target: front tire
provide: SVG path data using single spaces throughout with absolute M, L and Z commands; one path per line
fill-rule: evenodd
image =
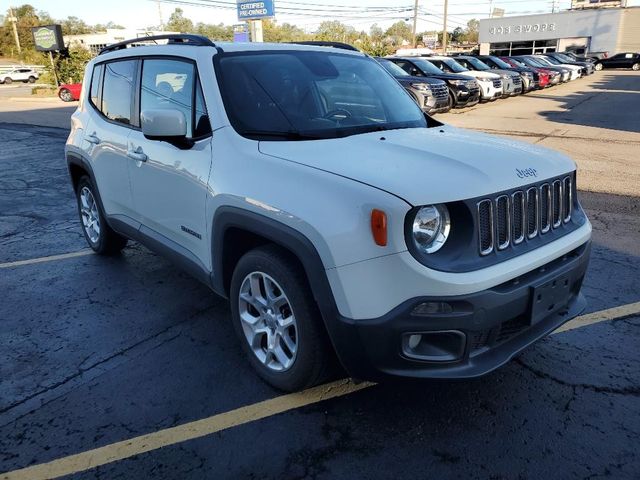
M 8 77 L 4 79 L 4 84 L 10 84 L 12 83 L 12 79 L 9 77 Z
M 275 388 L 286 391 L 296 391 L 311 387 L 325 380 L 330 370 L 331 358 L 327 336 L 318 310 L 303 270 L 289 253 L 274 245 L 269 245 L 251 250 L 242 257 L 237 264 L 231 280 L 230 299 L 233 325 L 247 358 L 260 377 Z
M 636 63 L 632 65 L 632 70 L 635 71 L 640 71 L 640 63 Z
M 36 78 L 32 76 L 31 75 L 28 79 L 28 83 L 32 83 L 32 84 L 36 82 Z
M 83 176 L 78 183 L 76 191 L 78 210 L 83 231 L 86 240 L 89 245 L 96 253 L 104 255 L 114 254 L 119 252 L 127 245 L 127 239 L 120 235 L 110 228 L 105 219 L 102 208 L 98 199 L 97 190 L 88 176 Z

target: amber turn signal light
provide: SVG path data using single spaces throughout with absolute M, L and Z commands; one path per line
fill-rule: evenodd
M 387 246 L 387 219 L 386 214 L 383 210 L 373 209 L 371 213 L 371 228 L 373 237 L 376 244 L 380 246 Z

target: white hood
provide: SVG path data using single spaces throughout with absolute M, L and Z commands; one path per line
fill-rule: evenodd
M 412 205 L 453 201 L 476 197 L 522 186 L 573 171 L 576 166 L 571 159 L 555 151 L 533 145 L 448 126 L 429 128 L 402 129 L 356 135 L 344 138 L 310 141 L 261 141 L 258 148 L 262 153 L 346 177 L 386 191 L 404 199 Z M 526 169 L 534 169 L 537 176 L 523 174 Z
M 464 75 L 470 75 L 476 78 L 483 79 L 488 79 L 492 80 L 499 79 L 502 77 L 499 75 L 491 72 L 483 71 L 475 71 L 470 70 L 470 71 L 461 73 Z

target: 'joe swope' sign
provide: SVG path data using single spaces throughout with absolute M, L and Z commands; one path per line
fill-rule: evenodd
M 238 1 L 237 6 L 238 21 L 249 20 L 256 20 L 275 16 L 274 15 L 274 0 L 254 1 Z
M 535 23 L 533 24 L 524 24 L 489 27 L 489 35 L 507 35 L 513 33 L 517 34 L 535 32 L 554 32 L 556 29 L 556 23 Z

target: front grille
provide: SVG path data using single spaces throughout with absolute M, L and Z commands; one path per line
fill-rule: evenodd
M 521 86 L 522 84 L 522 79 L 518 74 L 517 78 L 516 76 L 512 77 L 513 83 L 517 86 Z
M 445 85 L 431 85 L 431 89 L 434 97 L 438 99 L 448 98 L 448 87 Z
M 501 89 L 502 87 L 502 80 L 498 79 L 494 79 L 496 80 L 493 80 L 493 86 L 496 88 Z
M 493 198 L 484 199 L 477 203 L 478 237 L 480 255 L 487 255 L 495 250 L 499 251 L 507 249 L 510 245 L 517 246 L 526 239 L 531 240 L 550 231 L 561 227 L 570 221 L 573 207 L 573 180 L 571 175 L 566 177 L 531 187 L 525 190 L 517 190 L 509 194 L 502 194 Z

